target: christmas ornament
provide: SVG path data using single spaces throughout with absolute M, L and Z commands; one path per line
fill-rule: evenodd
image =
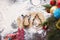
M 56 5 L 56 1 L 55 0 L 51 0 L 50 3 L 51 7 L 52 6 Z
M 57 6 L 53 6 L 52 8 L 51 6 L 50 13 L 54 13 L 52 12 L 57 9 Z
M 55 9 L 53 13 L 55 18 L 59 19 L 60 17 L 60 8 L 57 8 L 56 11 Z
M 56 24 L 56 26 L 59 30 L 60 29 L 60 18 Z
M 47 30 L 48 29 L 47 25 L 42 27 L 44 28 L 42 29 Z
M 57 4 L 56 2 L 58 8 L 60 8 L 60 0 L 57 0 Z

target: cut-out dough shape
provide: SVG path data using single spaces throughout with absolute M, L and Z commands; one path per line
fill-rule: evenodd
M 24 18 L 23 24 L 25 25 L 29 25 L 30 24 L 29 19 L 30 17 L 26 15 Z
M 45 17 L 44 16 L 41 12 L 39 12 L 37 13 L 43 24 L 44 20 L 45 22 Z
M 23 23 L 22 25 L 23 19 L 22 21 L 20 17 L 17 18 L 17 23 L 18 27 L 21 27 L 19 28 L 23 27 Z

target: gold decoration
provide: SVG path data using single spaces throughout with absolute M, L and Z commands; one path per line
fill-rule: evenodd
M 56 26 L 59 30 L 60 29 L 60 18 L 56 24 Z
M 51 6 L 50 13 L 53 14 L 53 12 L 56 8 L 57 10 L 57 6 L 53 6 L 52 8 Z

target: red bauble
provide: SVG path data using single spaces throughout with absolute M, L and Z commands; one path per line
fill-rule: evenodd
M 57 0 L 57 7 L 60 8 L 60 0 Z
M 56 5 L 56 1 L 50 1 L 50 5 L 52 6 Z
M 43 26 L 43 29 L 46 30 L 49 28 L 47 26 Z

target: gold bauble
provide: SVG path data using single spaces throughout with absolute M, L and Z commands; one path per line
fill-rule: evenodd
M 53 6 L 52 8 L 51 6 L 50 13 L 53 14 L 53 11 L 57 9 L 57 6 Z
M 60 18 L 56 24 L 56 28 L 60 29 Z

